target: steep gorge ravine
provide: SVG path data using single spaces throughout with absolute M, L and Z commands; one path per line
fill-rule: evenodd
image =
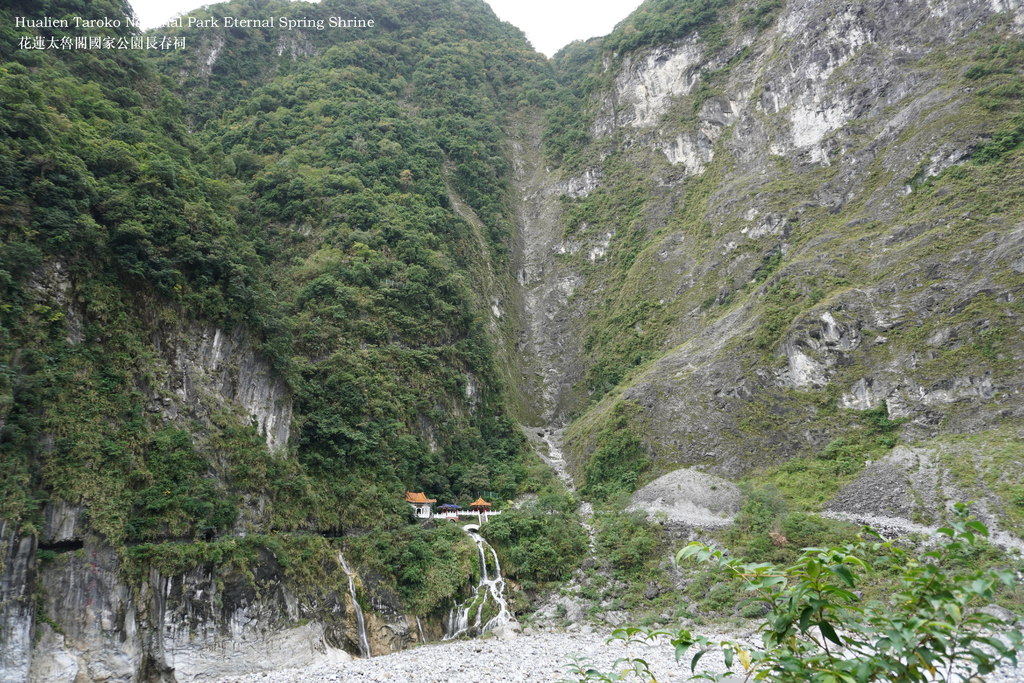
M 628 492 L 682 466 L 732 480 L 754 473 L 802 486 L 807 468 L 853 463 L 857 472 L 811 503 L 827 515 L 940 522 L 953 499 L 974 499 L 985 522 L 1019 534 L 1024 275 L 1024 202 L 1020 202 L 1020 41 L 1024 10 L 1018 3 L 857 2 L 722 3 L 719 18 L 662 41 L 651 39 L 644 11 L 635 14 L 586 57 L 590 86 L 577 102 L 576 136 L 559 161 L 544 151 L 556 88 L 546 72 L 522 39 L 476 2 L 379 8 L 390 32 L 372 44 L 297 32 L 289 43 L 239 34 L 198 46 L 196 56 L 167 55 L 159 68 L 178 79 L 184 109 L 152 117 L 96 123 L 109 136 L 75 172 L 25 152 L 25 175 L 50 184 L 5 206 L 5 222 L 34 210 L 61 227 L 61 213 L 31 207 L 87 167 L 115 198 L 138 189 L 147 208 L 168 196 L 181 233 L 164 245 L 142 216 L 109 225 L 111 250 L 90 262 L 53 246 L 11 253 L 37 264 L 10 277 L 35 332 L 7 344 L 0 428 L 28 443 L 24 480 L 53 475 L 68 500 L 39 485 L 18 525 L 1 518 L 0 681 L 189 681 L 398 649 L 453 633 L 454 608 L 488 587 L 484 548 L 452 541 L 437 555 L 466 575 L 431 585 L 450 592 L 432 616 L 413 610 L 374 558 L 373 521 L 424 557 L 427 535 L 408 539 L 399 484 L 467 493 L 474 448 L 489 454 L 483 478 L 516 489 L 508 425 L 515 417 L 549 463 L 583 496 Z M 103 495 L 145 489 L 151 508 L 173 489 L 194 508 L 237 496 L 237 514 L 195 524 L 141 515 L 142 502 L 102 507 Z M 509 58 L 452 67 L 451 92 L 416 68 L 420 49 L 442 67 L 446 39 L 430 28 L 460 21 L 450 40 L 482 41 Z M 18 106 L 40 105 L 12 136 L 82 134 L 82 115 L 31 91 Z M 81 419 L 76 410 L 119 381 L 141 418 L 113 401 Z M 152 480 L 99 477 L 133 447 Z M 81 238 L 101 243 L 111 207 L 101 206 Z M 358 545 L 367 566 L 346 567 L 335 543 Z M 315 488 L 334 473 L 334 457 L 362 477 Z M 36 74 L 21 64 L 3 73 L 14 92 Z M 73 461 L 89 463 L 63 479 L 38 463 Z M 112 96 L 156 108 L 119 82 L 103 85 Z M 191 468 L 188 482 L 161 474 L 162 458 Z M 157 130 L 169 131 L 172 156 L 150 156 Z M 88 279 L 96 263 L 116 263 L 104 281 Z M 174 116 L 210 136 L 197 145 Z M 194 262 L 167 265 L 171 243 Z M 137 271 L 163 286 L 150 291 L 132 279 Z M 262 300 L 257 271 L 277 293 Z M 429 44 L 400 27 L 415 20 Z M 453 133 L 480 124 L 469 143 Z M 217 276 L 224 293 L 201 287 Z M 60 404 L 80 422 L 61 422 Z M 500 129 L 485 118 L 505 111 Z M 202 242 L 209 224 L 223 232 Z
M 517 231 L 514 255 L 514 272 L 521 294 L 521 314 L 524 324 L 515 349 L 531 360 L 532 366 L 524 378 L 530 388 L 530 413 L 537 416 L 537 427 L 558 427 L 568 412 L 567 401 L 572 385 L 581 379 L 577 358 L 581 349 L 570 333 L 570 317 L 572 313 L 567 304 L 583 280 L 555 259 L 562 242 L 561 208 L 557 198 L 567 190 L 545 164 L 542 147 L 543 112 L 524 112 L 514 117 L 509 127 L 512 166 L 514 215 Z

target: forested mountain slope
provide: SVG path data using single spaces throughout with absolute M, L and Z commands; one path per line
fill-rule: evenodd
M 134 50 L 21 50 L 12 17 L 119 16 L 128 6 L 71 3 L 22 4 L 5 11 L 3 55 L 4 273 L 3 532 L 5 548 L 4 663 L 11 676 L 44 676 L 74 641 L 88 653 L 76 666 L 89 679 L 113 665 L 118 676 L 184 677 L 248 666 L 206 658 L 242 609 L 243 633 L 308 625 L 266 646 L 267 656 L 292 661 L 331 647 L 356 650 L 352 605 L 331 537 L 346 536 L 342 544 L 368 581 L 363 599 L 374 602 L 370 636 L 377 650 L 404 646 L 412 636 L 405 614 L 420 616 L 435 639 L 454 599 L 473 582 L 477 549 L 460 531 L 423 529 L 409 523 L 406 489 L 465 503 L 486 491 L 504 501 L 529 486 L 525 441 L 503 405 L 503 369 L 492 350 L 500 338 L 487 293 L 500 288 L 512 226 L 503 213 L 506 162 L 501 144 L 505 110 L 556 85 L 547 62 L 482 3 L 389 3 L 361 8 L 379 27 L 373 34 L 298 32 L 268 36 L 255 29 L 185 35 L 187 50 L 152 56 Z M 253 2 L 196 13 L 257 17 L 305 12 L 324 19 L 347 8 Z M 188 635 L 198 615 L 211 628 L 198 640 Z M 122 634 L 121 646 L 103 645 L 111 630 Z M 460 196 L 470 221 L 453 210 L 454 195 Z M 30 652 L 46 623 L 57 628 Z M 92 621 L 94 602 L 105 617 Z

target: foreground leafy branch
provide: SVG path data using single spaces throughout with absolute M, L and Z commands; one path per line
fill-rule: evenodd
M 740 604 L 763 603 L 769 610 L 760 630 L 763 650 L 732 640 L 713 641 L 684 629 L 677 632 L 632 628 L 615 630 L 612 638 L 629 642 L 654 642 L 660 637 L 670 639 L 678 660 L 692 651 L 691 678 L 717 681 L 731 675 L 746 681 L 837 683 L 963 681 L 975 674 L 987 674 L 1006 662 L 1015 665 L 1023 634 L 1015 630 L 995 635 L 995 630 L 1006 625 L 999 619 L 977 609 L 990 602 L 999 586 L 1013 584 L 1012 571 L 976 570 L 960 574 L 946 572 L 950 556 L 964 551 L 989 532 L 982 523 L 968 519 L 967 505 L 957 504 L 953 523 L 936 531 L 936 549 L 915 555 L 865 529 L 876 541 L 863 540 L 843 547 L 806 548 L 796 563 L 784 569 L 767 563 L 745 563 L 699 543 L 690 544 L 676 555 L 676 563 L 691 559 L 712 564 L 742 580 L 750 596 Z M 898 573 L 900 587 L 886 600 L 863 600 L 856 591 L 863 575 L 874 567 Z M 655 681 L 645 661 L 626 658 L 615 663 L 625 665 L 623 672 L 606 674 L 578 663 L 572 670 L 582 680 L 615 681 L 629 675 Z M 698 663 L 706 653 L 720 649 L 729 673 L 696 672 Z

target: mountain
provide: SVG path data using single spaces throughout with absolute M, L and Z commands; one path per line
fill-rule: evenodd
M 465 504 L 479 496 L 530 503 L 493 524 L 491 538 L 519 587 L 568 576 L 587 551 L 572 499 L 541 460 L 563 451 L 579 495 L 600 507 L 620 509 L 636 489 L 680 467 L 775 489 L 796 511 L 842 515 L 893 512 L 922 522 L 941 521 L 946 497 L 969 496 L 1006 532 L 1019 525 L 1024 234 L 1020 188 L 1024 9 L 1005 3 L 648 0 L 604 38 L 571 44 L 549 62 L 479 0 L 382 0 L 357 4 L 238 0 L 189 13 L 211 28 L 165 27 L 140 37 L 127 24 L 107 33 L 112 42 L 167 38 L 166 49 L 23 49 L 25 35 L 72 40 L 83 32 L 65 27 L 17 28 L 14 21 L 130 15 L 126 3 L 11 4 L 0 23 L 0 231 L 0 358 L 0 521 L 3 680 L 194 680 L 360 652 L 356 611 L 366 611 L 371 649 L 379 653 L 442 637 L 453 604 L 475 594 L 478 548 L 457 529 L 414 523 L 404 492 Z M 599 529 L 598 543 L 636 542 L 631 562 L 654 546 L 627 524 Z M 892 496 L 856 494 L 896 483 Z
M 623 431 L 637 435 L 654 471 L 692 465 L 732 476 L 803 455 L 856 459 L 896 443 L 871 437 L 863 415 L 882 406 L 905 443 L 946 443 L 951 435 L 1013 432 L 1020 416 L 1022 245 L 1017 194 L 1020 133 L 1020 14 L 987 5 L 934 8 L 924 3 L 803 4 L 791 2 L 743 6 L 696 2 L 676 18 L 686 29 L 666 44 L 660 19 L 669 8 L 648 2 L 597 47 L 601 55 L 582 86 L 586 143 L 572 148 L 557 176 L 542 186 L 550 200 L 552 220 L 540 266 L 546 292 L 572 282 L 554 308 L 561 325 L 547 330 L 565 349 L 551 355 L 562 381 L 551 385 L 562 416 L 579 415 L 565 434 L 575 472 L 589 486 L 618 484 L 601 473 L 602 439 Z
M 503 405 L 502 368 L 492 353 L 485 308 L 512 224 L 503 215 L 502 113 L 550 68 L 515 29 L 498 21 L 485 4 L 409 3 L 370 4 L 359 10 L 379 25 L 369 39 L 354 31 L 266 33 L 258 29 L 179 33 L 188 49 L 148 55 L 140 50 L 23 50 L 12 27 L 4 41 L 4 237 L 3 532 L 8 579 L 5 603 L 5 667 L 16 678 L 65 657 L 72 641 L 92 652 L 78 666 L 87 678 L 116 661 L 118 675 L 171 678 L 211 664 L 206 649 L 222 641 L 221 626 L 247 613 L 242 633 L 307 621 L 313 625 L 266 645 L 266 657 L 311 657 L 315 649 L 357 649 L 353 606 L 332 537 L 346 536 L 345 550 L 374 589 L 373 646 L 402 647 L 412 636 L 404 614 L 421 615 L 436 639 L 454 598 L 471 586 L 477 550 L 464 534 L 410 525 L 407 489 L 466 504 L 484 491 L 505 501 L 531 485 L 525 438 Z M 6 11 L 4 26 L 14 27 L 14 16 L 54 20 L 123 15 L 128 6 L 26 3 Z M 352 8 L 257 2 L 205 10 L 200 16 L 279 17 L 305 10 L 326 22 Z M 161 624 L 194 624 L 198 617 L 214 629 L 198 642 L 166 634 Z M 29 657 L 38 601 L 56 631 Z M 125 635 L 112 655 L 104 638 L 112 630 Z M 102 604 L 103 623 L 93 623 L 94 604 Z M 295 639 L 313 644 L 296 656 Z

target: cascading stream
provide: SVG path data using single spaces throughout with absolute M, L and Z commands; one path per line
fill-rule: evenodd
M 573 482 L 567 471 L 567 466 L 560 446 L 563 430 L 558 429 L 554 430 L 546 430 L 541 438 L 548 446 L 548 453 L 537 452 L 544 462 L 554 469 L 558 476 L 569 491 L 574 491 Z
M 474 596 L 451 609 L 444 640 L 450 640 L 471 631 L 471 635 L 479 634 L 506 624 L 513 619 L 503 595 L 505 586 L 496 552 L 481 536 L 474 532 L 466 530 L 467 534 L 473 539 L 477 546 L 480 565 L 480 579 Z M 491 599 L 498 608 L 498 613 L 488 619 L 486 623 L 481 623 L 487 599 Z M 495 566 L 495 579 L 488 578 L 484 545 L 491 553 Z M 470 610 L 475 611 L 473 627 L 470 627 Z
M 417 615 L 416 620 L 421 640 L 421 644 L 426 644 L 427 642 L 422 626 L 419 616 Z
M 354 576 L 344 559 L 341 552 L 339 550 L 338 558 L 347 576 L 349 589 L 357 620 L 360 654 L 362 656 L 368 658 L 372 656 L 366 630 L 364 615 L 357 600 L 355 587 Z

